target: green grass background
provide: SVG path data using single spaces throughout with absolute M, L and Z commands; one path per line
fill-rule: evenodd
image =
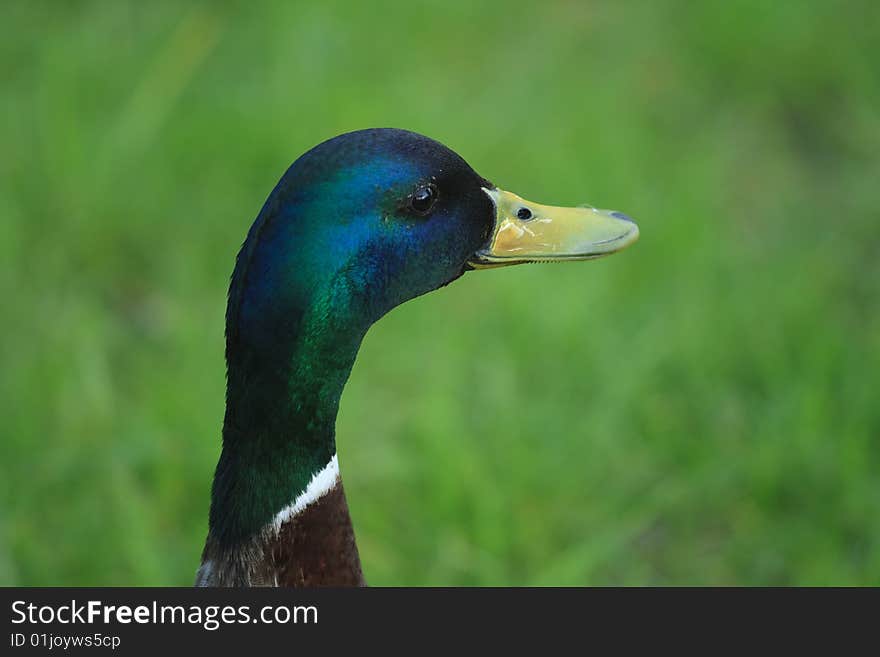
M 268 192 L 291 161 L 310 146 L 341 132 L 369 126 L 402 126 L 441 139 L 497 184 L 536 201 L 614 207 L 639 219 L 642 241 L 624 253 L 602 261 L 471 273 L 453 285 L 396 309 L 369 332 L 343 399 L 337 431 L 341 463 L 368 580 L 374 585 L 880 584 L 880 109 L 880 12 L 875 2 L 749 2 L 349 3 L 7 3 L 0 21 L 0 244 L 3 333 L 0 343 L 0 585 L 189 585 L 205 537 L 210 481 L 218 453 L 224 394 L 223 327 L 226 288 L 235 253 Z

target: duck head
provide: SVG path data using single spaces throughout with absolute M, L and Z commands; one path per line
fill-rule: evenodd
M 360 334 L 390 309 L 409 299 L 446 285 L 467 271 L 524 263 L 591 259 L 614 253 L 635 242 L 639 234 L 636 224 L 622 213 L 585 207 L 565 208 L 534 203 L 497 187 L 477 173 L 456 153 L 428 137 L 397 129 L 371 129 L 340 135 L 313 148 L 291 166 L 266 202 L 239 256 L 230 296 L 234 336 L 242 326 L 254 328 L 257 341 L 291 328 L 291 305 L 319 304 L 326 329 Z

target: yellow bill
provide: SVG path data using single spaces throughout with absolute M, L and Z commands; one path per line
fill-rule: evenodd
M 638 240 L 639 229 L 633 220 L 624 214 L 610 210 L 601 210 L 588 207 L 557 207 L 534 203 L 505 190 L 484 188 L 484 192 L 494 201 L 496 211 L 494 228 L 487 244 L 472 257 L 470 264 L 475 268 L 485 268 L 533 262 L 544 262 L 595 259 L 621 250 Z

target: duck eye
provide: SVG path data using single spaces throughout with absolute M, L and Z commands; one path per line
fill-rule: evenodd
M 525 207 L 521 207 L 517 212 L 517 217 L 521 220 L 526 221 L 532 218 L 532 213 L 529 209 Z
M 433 206 L 438 196 L 437 189 L 433 184 L 422 184 L 414 191 L 410 197 L 410 206 L 412 210 L 419 214 L 427 214 Z

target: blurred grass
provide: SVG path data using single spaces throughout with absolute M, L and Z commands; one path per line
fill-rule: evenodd
M 403 126 L 446 142 L 493 182 L 539 201 L 618 207 L 639 219 L 643 240 L 628 252 L 597 263 L 481 272 L 395 310 L 369 333 L 343 400 L 337 432 L 342 465 L 368 580 L 373 584 L 880 584 L 880 209 L 880 60 L 875 56 L 880 14 L 874 3 L 722 3 L 399 3 L 378 8 L 365 4 L 9 3 L 1 23 L 0 283 L 5 331 L 0 347 L 0 585 L 190 584 L 202 547 L 223 407 L 223 316 L 227 283 L 236 250 L 262 202 L 289 162 L 313 144 L 340 132 L 370 126 Z

